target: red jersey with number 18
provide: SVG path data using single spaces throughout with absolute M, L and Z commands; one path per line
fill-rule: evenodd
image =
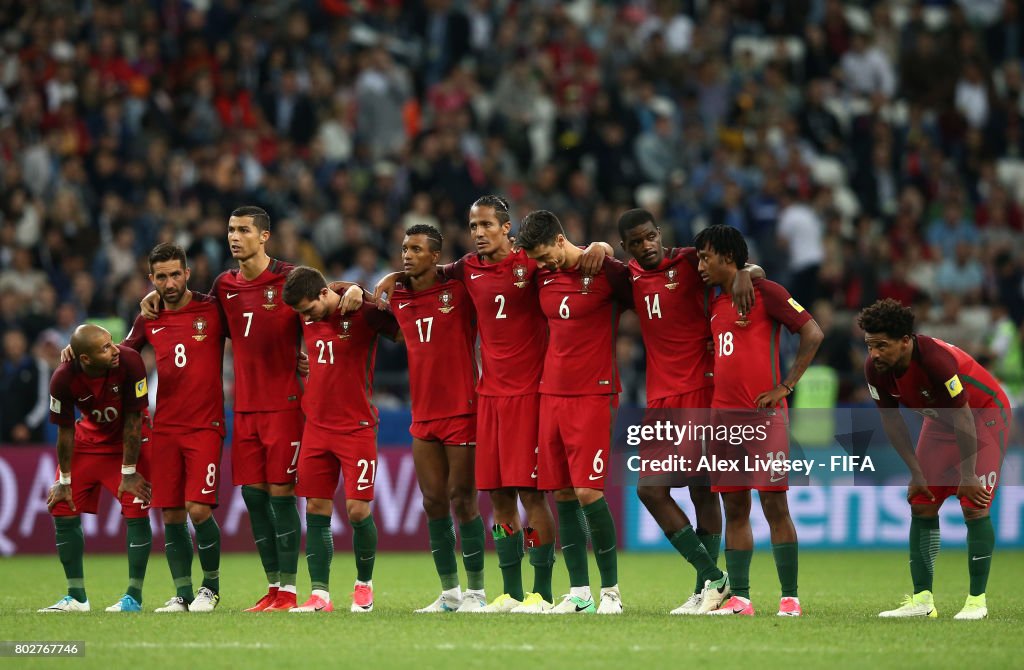
M 711 342 L 710 315 L 711 290 L 704 283 L 697 269 L 699 261 L 695 247 L 670 249 L 657 268 L 649 271 L 643 269 L 635 259 L 629 262 L 634 304 L 639 320 L 646 352 L 646 385 L 648 401 L 689 393 L 714 385 L 714 356 L 709 346 Z
M 190 303 L 178 310 L 161 309 L 156 319 L 146 319 L 139 314 L 123 344 L 139 352 L 148 342 L 154 350 L 158 377 L 157 399 L 153 422 L 156 428 L 168 427 L 188 429 L 212 429 L 224 436 L 223 360 L 225 327 L 221 311 L 215 298 L 193 291 Z
M 234 360 L 235 391 L 234 412 L 262 412 L 288 410 L 299 406 L 302 392 L 296 371 L 299 346 L 301 318 L 281 300 L 282 287 L 293 265 L 272 258 L 269 265 L 254 281 L 247 280 L 237 268 L 217 276 L 212 290 L 225 314 Z
M 391 302 L 392 311 L 402 331 L 407 348 L 413 421 L 421 422 L 476 413 L 475 313 L 465 286 L 457 280 L 441 281 L 422 291 L 410 291 L 398 284 Z
M 536 281 L 537 264 L 520 249 L 515 249 L 499 263 L 485 263 L 476 252 L 468 254 L 461 259 L 444 267 L 444 276 L 463 282 L 476 308 L 481 344 L 481 373 L 477 389 L 479 395 L 507 397 L 536 393 L 542 375 L 548 332 L 544 315 L 540 308 Z
M 762 393 L 774 389 L 782 380 L 779 358 L 780 324 L 793 333 L 813 318 L 781 285 L 768 280 L 758 279 L 753 282 L 755 297 L 754 306 L 746 317 L 741 317 L 732 304 L 731 296 L 722 292 L 713 301 L 710 325 L 715 344 L 715 387 L 712 408 L 747 409 L 755 407 L 755 398 Z M 784 398 L 779 405 L 784 408 L 788 405 Z

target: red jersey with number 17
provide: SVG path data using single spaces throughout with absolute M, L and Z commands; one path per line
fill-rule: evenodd
M 746 317 L 741 317 L 732 304 L 731 296 L 722 292 L 713 301 L 710 325 L 715 344 L 715 387 L 712 408 L 745 409 L 754 408 L 757 396 L 776 387 L 782 380 L 779 359 L 780 326 L 784 326 L 791 332 L 795 332 L 813 318 L 781 285 L 768 280 L 758 279 L 753 282 L 755 297 L 754 306 Z M 785 408 L 787 404 L 784 397 L 779 406 Z
M 392 312 L 400 327 L 407 346 L 413 421 L 420 422 L 476 413 L 475 313 L 465 286 L 457 280 L 441 281 L 426 289 L 414 292 L 405 289 L 401 284 L 396 287 L 391 303 Z
M 695 247 L 669 249 L 658 268 L 645 271 L 635 259 L 629 262 L 634 304 L 639 320 L 646 352 L 646 388 L 648 401 L 687 393 L 714 385 L 714 355 L 709 346 L 711 342 L 710 315 L 711 290 L 704 283 L 698 271 L 698 257 Z
M 632 306 L 632 296 L 626 266 L 616 259 L 606 257 L 601 272 L 593 276 L 585 275 L 578 269 L 549 271 L 542 269 L 538 271 L 540 304 L 548 322 L 549 338 L 540 390 L 542 394 L 568 396 L 618 394 L 621 390 L 616 358 L 617 328 L 622 308 Z
M 479 395 L 508 397 L 536 393 L 542 374 L 548 338 L 547 324 L 540 306 L 536 281 L 537 264 L 520 249 L 515 249 L 499 263 L 487 263 L 476 253 L 469 253 L 461 259 L 444 267 L 444 276 L 463 282 L 476 308 L 481 344 L 481 373 L 477 389 Z
M 60 426 L 75 426 L 75 453 L 90 453 L 109 454 L 122 452 L 124 415 L 129 412 L 145 413 L 148 406 L 148 390 L 146 369 L 141 357 L 135 350 L 119 344 L 119 364 L 99 377 L 91 377 L 85 373 L 76 359 L 60 364 L 50 380 L 50 422 Z M 77 405 L 82 417 L 76 422 L 74 411 Z
M 225 314 L 234 360 L 235 391 L 234 412 L 264 412 L 285 410 L 299 407 L 302 392 L 297 374 L 301 320 L 297 313 L 282 301 L 281 292 L 285 279 L 294 266 L 272 258 L 269 266 L 254 280 L 247 280 L 237 268 L 217 276 L 212 291 Z
M 336 432 L 349 432 L 360 428 L 377 426 L 378 414 L 372 403 L 373 377 L 378 333 L 394 339 L 398 331 L 398 325 L 390 314 L 378 310 L 375 305 L 364 303 L 359 309 L 345 314 L 339 308 L 319 322 L 303 322 L 303 333 L 310 363 L 309 378 L 302 404 L 306 422 L 325 430 Z
M 139 314 L 123 344 L 139 352 L 148 343 L 155 352 L 158 380 L 156 408 L 153 419 L 154 428 L 199 429 L 212 429 L 224 435 L 223 360 L 225 328 L 221 311 L 215 298 L 193 291 L 190 303 L 178 310 L 162 309 L 156 319 L 146 319 Z

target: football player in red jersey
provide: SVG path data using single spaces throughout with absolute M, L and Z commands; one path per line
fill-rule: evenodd
M 224 313 L 232 346 L 235 384 L 234 412 L 232 438 L 232 483 L 241 486 L 256 544 L 269 584 L 267 593 L 248 611 L 284 611 L 296 606 L 295 583 L 301 530 L 294 490 L 303 423 L 301 407 L 302 390 L 295 367 L 304 356 L 300 351 L 301 329 L 299 317 L 281 301 L 280 295 L 287 274 L 294 266 L 267 256 L 266 247 L 270 234 L 270 216 L 260 207 L 246 206 L 235 209 L 228 220 L 227 238 L 232 257 L 238 261 L 238 267 L 216 277 L 212 292 Z M 153 291 L 141 302 L 142 314 L 153 319 L 159 311 L 160 296 Z
M 858 317 L 868 350 L 865 371 L 869 392 L 881 412 L 883 427 L 890 442 L 912 473 L 906 497 L 911 508 L 910 541 L 910 567 L 914 591 L 899 608 L 880 613 L 883 618 L 938 617 L 932 594 L 934 564 L 939 548 L 939 509 L 945 500 L 954 495 L 960 503 L 967 528 L 968 564 L 970 591 L 963 609 L 953 618 L 960 620 L 975 620 L 987 617 L 986 589 L 995 541 L 989 509 L 998 484 L 1002 457 L 1012 423 L 1009 399 L 994 377 L 964 351 L 939 339 L 914 334 L 914 312 L 892 299 L 879 301 L 862 311 Z M 925 416 L 915 452 L 905 421 L 898 410 L 901 404 Z
M 714 387 L 714 358 L 709 318 L 712 293 L 698 272 L 698 256 L 695 247 L 663 248 L 661 233 L 652 214 L 642 208 L 625 211 L 618 222 L 622 248 L 633 257 L 628 264 L 635 306 L 646 351 L 646 380 L 648 420 L 668 419 L 677 422 L 707 423 Z M 636 493 L 675 549 L 698 571 L 693 595 L 671 614 L 699 614 L 703 590 L 707 587 L 714 597 L 721 597 L 727 589 L 726 578 L 716 566 L 722 531 L 722 519 L 719 495 L 711 491 L 708 477 L 641 472 Z M 737 273 L 731 294 L 741 313 L 746 313 L 753 298 L 752 278 L 764 278 L 763 269 L 749 264 Z M 670 494 L 673 486 L 687 486 L 696 512 L 697 531 Z M 700 440 L 690 440 L 677 447 L 669 445 L 668 450 L 697 463 L 704 450 Z M 669 453 L 649 454 L 657 460 Z
M 712 455 L 747 464 L 751 459 L 766 462 L 787 460 L 789 449 L 786 400 L 817 352 L 824 335 L 814 320 L 779 284 L 763 279 L 754 281 L 755 299 L 750 313 L 741 313 L 729 295 L 737 274 L 747 261 L 747 246 L 740 232 L 731 226 L 718 225 L 702 230 L 694 240 L 700 260 L 698 268 L 706 282 L 723 290 L 712 303 L 710 324 L 715 343 L 715 378 L 711 425 L 728 427 L 731 437 L 739 427 L 743 434 L 758 435 L 753 439 L 738 438 L 713 443 Z M 707 592 L 700 611 L 723 615 L 754 615 L 754 609 L 749 599 L 749 568 L 753 550 L 753 538 L 750 523 L 751 489 L 758 489 L 763 512 L 770 528 L 774 557 L 782 589 L 779 616 L 800 616 L 802 612 L 798 598 L 798 558 L 797 535 L 788 509 L 786 476 L 783 470 L 772 468 L 744 472 L 735 479 L 713 476 L 713 488 L 722 494 L 726 520 L 726 563 L 732 595 L 718 610 L 709 610 L 715 599 Z M 785 378 L 780 373 L 778 352 L 780 325 L 799 334 L 800 342 L 796 356 Z
M 538 264 L 539 300 L 549 328 L 549 339 L 540 386 L 538 489 L 554 490 L 559 513 L 559 529 L 572 589 L 550 612 L 557 614 L 595 611 L 587 567 L 585 526 L 589 527 L 601 579 L 600 614 L 618 614 L 623 611 L 618 585 L 615 525 L 604 494 L 615 409 L 621 389 L 616 360 L 616 340 L 618 320 L 622 309 L 633 305 L 626 265 L 611 257 L 604 259 L 601 273 L 591 275 L 580 267 L 583 251 L 569 242 L 556 215 L 542 209 L 525 215 L 515 243 Z
M 84 584 L 84 542 L 80 513 L 97 513 L 101 490 L 105 488 L 119 499 L 126 522 L 129 584 L 125 594 L 107 612 L 141 612 L 142 588 L 152 543 L 152 532 L 148 513 L 153 489 L 144 476 L 147 470 L 147 455 L 143 450 L 143 428 L 148 400 L 146 368 L 138 353 L 128 347 L 114 345 L 109 332 L 97 325 L 83 324 L 70 337 L 74 359 L 62 363 L 52 376 L 50 384 L 50 421 L 58 426 L 57 448 L 59 479 L 50 489 L 47 506 L 55 521 L 57 550 L 68 582 L 68 594 L 56 603 L 40 612 L 81 612 L 90 610 Z M 75 420 L 75 407 L 81 412 L 81 420 Z
M 153 480 L 153 507 L 162 508 L 165 527 L 165 552 L 177 594 L 156 612 L 211 612 L 219 602 L 220 529 L 212 513 L 218 502 L 220 462 L 224 434 L 223 357 L 226 328 L 220 306 L 212 296 L 191 291 L 187 285 L 190 274 L 183 248 L 164 242 L 156 246 L 149 255 L 150 278 L 164 306 L 155 320 L 138 317 L 123 344 L 139 352 L 148 344 L 154 349 L 159 380 L 151 452 L 151 469 Z M 192 585 L 192 542 L 186 519 L 191 517 L 204 576 L 202 585 L 193 598 Z

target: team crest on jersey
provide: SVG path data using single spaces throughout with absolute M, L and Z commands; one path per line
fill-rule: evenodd
M 111 388 L 112 393 L 117 394 L 119 393 L 119 385 L 113 385 Z
M 932 397 L 929 391 L 925 388 L 920 388 L 920 392 L 926 401 L 931 402 L 933 401 Z
M 734 321 L 736 325 L 742 328 L 745 328 L 749 326 L 751 322 L 747 318 L 741 317 Z
M 262 292 L 267 302 L 263 306 L 265 309 L 270 310 L 276 309 L 278 306 L 275 301 L 277 294 L 277 290 L 273 287 L 268 287 Z
M 513 265 L 512 272 L 515 281 L 513 283 L 517 288 L 524 289 L 528 282 L 526 281 L 527 273 L 527 267 L 521 264 Z
M 344 339 L 342 340 L 350 339 L 351 335 L 350 333 L 351 325 L 351 321 L 346 319 L 341 322 L 340 327 L 340 331 L 338 334 L 339 339 Z
M 445 314 L 449 313 L 455 306 L 453 303 L 453 297 L 450 291 L 444 290 L 438 297 L 439 302 L 441 303 L 441 306 L 438 310 Z
M 207 336 L 207 328 L 208 324 L 206 319 L 200 315 L 193 320 L 193 326 L 195 333 L 191 336 L 197 341 L 203 341 Z
M 594 278 L 588 275 L 584 275 L 581 279 L 581 294 L 589 294 L 590 290 L 593 279 Z
M 676 281 L 678 272 L 676 268 L 671 268 L 666 271 L 666 277 L 668 281 L 664 286 L 671 291 L 674 291 L 680 284 Z

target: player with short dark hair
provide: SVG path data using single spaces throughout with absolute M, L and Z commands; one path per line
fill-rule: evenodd
M 353 534 L 353 549 L 357 572 L 350 611 L 360 613 L 372 611 L 374 603 L 372 578 L 377 544 L 377 531 L 371 511 L 376 470 L 378 413 L 372 402 L 373 373 L 378 334 L 394 339 L 399 329 L 393 317 L 366 303 L 351 313 L 342 309 L 342 296 L 332 291 L 319 271 L 301 265 L 290 272 L 283 288 L 283 299 L 303 320 L 303 335 L 310 358 L 310 370 L 302 407 L 306 418 L 298 464 L 297 494 L 306 497 L 307 544 L 306 555 L 312 586 L 311 596 L 303 605 L 292 608 L 291 612 L 328 612 L 334 610 L 328 590 L 333 546 L 331 527 L 333 500 L 341 475 L 344 481 L 347 515 Z
M 219 602 L 220 529 L 212 511 L 219 502 L 220 464 L 225 427 L 223 389 L 223 358 L 226 327 L 220 307 L 214 297 L 189 290 L 187 284 L 190 274 L 184 250 L 175 244 L 161 243 L 149 253 L 150 279 L 164 305 L 156 319 L 147 320 L 140 313 L 123 344 L 139 352 L 148 344 L 153 348 L 159 380 L 150 458 L 153 481 L 153 507 L 162 508 L 165 531 L 165 553 L 177 594 L 156 612 L 210 612 Z M 204 581 L 194 597 L 192 590 L 192 541 L 186 519 L 192 519 Z
M 137 352 L 125 346 L 114 345 L 109 332 L 97 325 L 83 324 L 74 331 L 70 340 L 75 359 L 61 363 L 50 380 L 50 421 L 58 426 L 57 449 L 60 476 L 50 489 L 47 506 L 55 521 L 57 550 L 68 584 L 68 594 L 56 603 L 40 612 L 81 612 L 90 610 L 84 583 L 84 540 L 80 513 L 97 514 L 101 490 L 105 488 L 119 500 L 127 528 L 128 587 L 117 603 L 106 609 L 110 612 L 141 612 L 142 591 L 152 540 L 149 511 L 153 488 L 146 479 L 148 448 L 143 451 L 143 426 L 147 421 L 148 389 L 145 365 Z M 81 420 L 75 420 L 75 407 L 81 412 Z
M 621 389 L 616 360 L 616 337 L 618 320 L 622 307 L 633 305 L 626 266 L 613 258 L 605 258 L 600 274 L 583 272 L 579 265 L 584 251 L 569 242 L 556 215 L 541 209 L 524 216 L 515 244 L 538 264 L 539 300 L 548 325 L 549 338 L 540 385 L 538 489 L 554 490 L 559 514 L 559 532 L 570 580 L 570 593 L 549 611 L 556 614 L 595 611 L 587 565 L 587 525 L 601 576 L 600 614 L 619 614 L 623 610 L 618 584 L 615 524 L 603 492 L 610 453 L 612 425 Z
M 975 620 L 987 617 L 986 588 L 996 539 L 989 511 L 999 480 L 1002 455 L 1011 425 L 1010 401 L 996 379 L 966 352 L 939 339 L 914 333 L 914 313 L 891 298 L 877 302 L 860 312 L 857 322 L 863 331 L 868 353 L 864 368 L 869 392 L 880 410 L 885 434 L 912 474 L 906 497 L 911 508 L 910 545 L 910 568 L 914 591 L 897 609 L 879 613 L 882 618 L 937 617 L 932 591 L 935 559 L 939 549 L 939 509 L 945 500 L 954 495 L 960 503 L 967 528 L 969 593 L 964 606 L 954 619 Z M 915 450 L 906 424 L 898 409 L 901 404 L 925 416 Z
M 618 222 L 622 248 L 632 257 L 628 265 L 632 282 L 633 299 L 646 351 L 646 394 L 649 420 L 669 419 L 706 425 L 714 391 L 714 357 L 709 319 L 712 294 L 699 273 L 697 250 L 693 247 L 664 248 L 660 229 L 649 210 L 633 209 L 623 213 Z M 691 477 L 641 471 L 636 493 L 673 546 L 698 572 L 693 594 L 671 614 L 698 614 L 705 587 L 710 598 L 721 601 L 728 593 L 727 577 L 716 566 L 721 541 L 722 521 L 719 495 L 711 491 L 707 476 Z M 741 311 L 745 313 L 753 294 L 751 278 L 765 276 L 759 266 L 748 266 L 736 273 L 732 294 L 736 301 L 745 300 Z M 687 516 L 671 496 L 671 487 L 687 486 L 696 511 L 696 532 Z M 691 440 L 669 450 L 696 464 L 701 456 L 703 446 L 700 440 Z
M 231 256 L 238 261 L 239 267 L 222 273 L 215 279 L 212 292 L 223 311 L 233 351 L 235 390 L 232 442 L 232 483 L 241 486 L 255 541 L 269 585 L 267 593 L 248 611 L 284 611 L 296 606 L 295 584 L 301 528 L 294 494 L 295 478 L 303 425 L 301 406 L 302 389 L 296 371 L 297 363 L 303 356 L 299 349 L 301 322 L 280 300 L 281 289 L 293 265 L 268 257 L 265 246 L 270 237 L 270 217 L 261 207 L 247 206 L 235 209 L 228 220 L 227 237 Z M 159 295 L 153 291 L 141 302 L 144 317 L 153 319 L 159 311 Z
M 707 283 L 722 290 L 712 303 L 710 323 L 715 347 L 715 382 L 712 403 L 712 425 L 759 427 L 767 425 L 764 439 L 753 439 L 739 445 L 714 441 L 711 454 L 745 463 L 747 457 L 773 461 L 789 458 L 787 399 L 812 360 L 824 336 L 810 314 L 780 285 L 765 279 L 754 280 L 755 302 L 749 313 L 742 313 L 733 303 L 731 292 L 739 269 L 745 265 L 749 254 L 741 233 L 731 226 L 717 225 L 701 230 L 694 242 L 700 258 L 698 268 Z M 797 536 L 787 502 L 788 479 L 783 471 L 773 469 L 754 473 L 746 472 L 738 479 L 715 475 L 712 489 L 722 494 L 726 520 L 726 563 L 732 595 L 719 609 L 709 610 L 715 599 L 706 595 L 700 611 L 721 615 L 754 615 L 754 608 L 750 600 L 749 569 L 753 551 L 753 538 L 750 523 L 751 489 L 758 489 L 762 510 L 769 525 L 774 558 L 782 589 L 778 616 L 800 616 L 802 612 L 798 597 L 798 553 Z M 796 356 L 785 378 L 781 375 L 778 352 L 781 326 L 799 334 L 800 342 Z

